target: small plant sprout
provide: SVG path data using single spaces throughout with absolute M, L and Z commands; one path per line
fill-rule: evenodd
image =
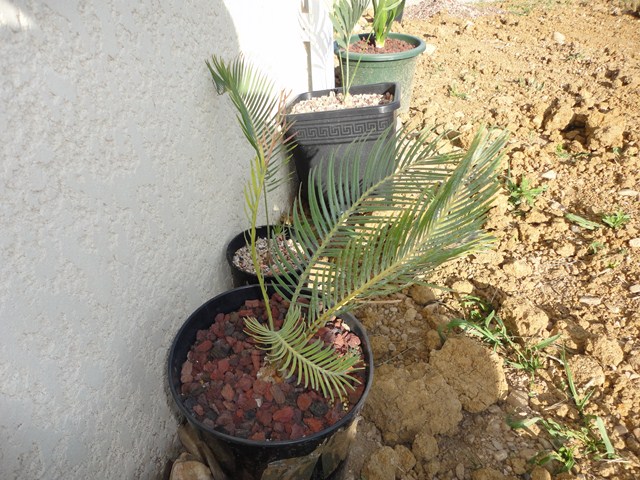
M 602 242 L 598 241 L 594 241 L 589 244 L 588 248 L 588 252 L 593 255 L 597 254 L 600 251 L 605 248 L 605 244 Z
M 543 465 L 552 460 L 558 461 L 562 465 L 561 471 L 570 471 L 575 465 L 577 460 L 585 456 L 597 460 L 605 458 L 611 459 L 616 458 L 615 451 L 606 432 L 602 419 L 597 416 L 585 416 L 582 424 L 575 427 L 570 426 L 550 418 L 543 418 L 539 416 L 522 420 L 511 419 L 507 422 L 512 429 L 528 429 L 535 424 L 543 428 L 552 438 L 552 451 L 541 451 L 531 460 L 538 465 Z
M 584 229 L 589 230 L 595 230 L 603 226 L 599 223 L 588 220 L 580 216 L 568 212 L 565 216 L 566 219 Z
M 385 47 L 385 43 L 391 29 L 392 24 L 396 17 L 404 8 L 405 0 L 373 0 L 374 19 L 372 27 L 374 32 L 376 48 L 381 49 Z
M 566 358 L 566 351 L 564 346 L 561 351 L 561 362 L 563 366 L 567 380 L 570 395 L 576 407 L 581 415 L 584 414 L 584 409 L 587 403 L 595 391 L 595 389 L 592 389 L 582 396 L 578 393 L 570 366 Z
M 449 96 L 465 100 L 469 97 L 467 94 L 458 90 L 457 87 L 456 83 L 452 83 L 448 88 L 448 92 Z
M 568 160 L 571 158 L 571 154 L 565 149 L 564 145 L 560 144 L 557 144 L 555 150 L 556 156 L 559 158 L 563 160 Z
M 343 90 L 345 101 L 349 98 L 349 93 L 355 72 L 350 72 L 349 54 L 351 43 L 351 37 L 356 24 L 363 14 L 368 5 L 369 0 L 337 0 L 334 4 L 330 17 L 333 26 L 336 42 L 339 48 L 343 49 L 346 53 L 345 60 L 339 55 L 339 60 Z
M 529 206 L 533 207 L 538 196 L 548 189 L 546 185 L 540 186 L 534 188 L 526 177 L 523 176 L 519 184 L 515 182 L 512 178 L 507 178 L 506 186 L 510 194 L 509 197 L 509 201 L 515 206 L 519 206 L 525 203 Z
M 621 210 L 614 211 L 616 212 L 606 214 L 602 216 L 602 221 L 608 226 L 613 229 L 618 229 L 628 223 L 631 219 L 630 215 Z
M 532 345 L 526 343 L 522 344 L 516 341 L 516 337 L 511 336 L 503 322 L 490 305 L 481 299 L 469 295 L 463 300 L 463 305 L 467 310 L 467 319 L 454 319 L 445 326 L 448 330 L 459 328 L 469 334 L 477 337 L 492 346 L 494 351 L 502 350 L 505 355 L 507 364 L 516 369 L 524 371 L 533 378 L 537 370 L 543 366 L 542 354 L 543 350 L 552 345 L 559 339 L 561 335 L 555 335 Z

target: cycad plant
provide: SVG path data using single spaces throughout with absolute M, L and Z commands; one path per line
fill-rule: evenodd
M 374 32 L 376 48 L 384 49 L 386 40 L 390 32 L 393 22 L 399 14 L 404 10 L 405 0 L 373 0 L 374 17 L 372 26 Z
M 490 245 L 493 239 L 481 228 L 499 185 L 496 172 L 507 134 L 480 130 L 467 151 L 444 151 L 442 138 L 428 131 L 416 137 L 406 132 L 399 133 L 395 142 L 380 141 L 372 149 L 365 167 L 358 162 L 342 162 L 343 167 L 334 170 L 335 158 L 312 171 L 310 182 L 320 182 L 325 169 L 328 179 L 323 196 L 321 188 L 309 188 L 305 203 L 299 195 L 292 208 L 292 224 L 298 244 L 290 254 L 280 254 L 274 259 L 283 275 L 277 278 L 276 290 L 292 302 L 281 328 L 277 328 L 267 307 L 268 320 L 263 324 L 254 318 L 246 318 L 246 330 L 267 353 L 266 359 L 285 377 L 295 376 L 297 382 L 315 389 L 330 397 L 344 396 L 355 380 L 352 375 L 360 359 L 354 354 L 339 355 L 333 348 L 314 338 L 314 334 L 333 317 L 375 297 L 394 293 L 416 282 L 425 282 L 429 273 L 445 262 Z M 214 57 L 211 64 L 213 78 L 219 92 L 228 91 L 238 111 L 243 130 L 256 152 L 245 191 L 246 211 L 255 231 L 257 213 L 268 181 L 272 154 L 282 149 L 274 144 L 282 140 L 282 110 L 277 101 L 263 95 L 256 95 L 244 86 L 263 85 L 262 76 L 240 59 L 228 64 Z M 259 282 L 266 305 L 269 298 L 263 276 L 259 275 Z M 358 145 L 354 145 L 350 153 L 357 154 Z
M 351 36 L 358 21 L 362 16 L 369 3 L 369 0 L 335 0 L 330 16 L 337 45 L 347 53 L 344 60 L 339 55 L 339 61 L 341 77 L 343 82 L 343 92 L 345 100 L 349 97 L 350 88 L 354 77 L 350 72 L 350 64 L 348 55 L 351 45 Z
M 241 56 L 232 62 L 225 62 L 214 55 L 211 60 L 205 62 L 209 70 L 218 94 L 228 93 L 231 100 L 237 111 L 237 118 L 245 137 L 251 146 L 255 155 L 251 161 L 251 188 L 245 188 L 245 212 L 251 224 L 248 243 L 256 275 L 264 284 L 264 277 L 258 256 L 257 241 L 257 224 L 260 205 L 262 204 L 268 232 L 271 227 L 269 216 L 268 193 L 279 187 L 288 177 L 284 171 L 289 157 L 287 150 L 285 108 L 286 96 L 282 91 L 276 96 L 274 83 Z M 280 233 L 280 229 L 276 228 L 275 232 Z M 269 247 L 269 253 L 275 248 Z

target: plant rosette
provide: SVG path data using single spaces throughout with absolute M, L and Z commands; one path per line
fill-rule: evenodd
M 207 302 L 192 314 L 175 337 L 169 356 L 169 381 L 171 393 L 182 412 L 211 448 L 218 462 L 229 478 L 284 479 L 330 478 L 345 462 L 349 444 L 355 433 L 357 420 L 372 382 L 373 370 L 372 355 L 364 328 L 352 315 L 345 315 L 327 324 L 315 337 L 343 352 L 360 350 L 364 367 L 353 375 L 361 382 L 349 391 L 348 398 L 331 400 L 327 396 L 298 384 L 293 377 L 284 381 L 265 361 L 265 354 L 244 331 L 244 317 L 251 316 L 260 319 L 264 317 L 264 307 L 258 286 L 245 286 L 222 294 Z M 290 304 L 271 289 L 270 308 L 279 326 Z
M 393 51 L 383 50 L 379 52 L 375 47 L 366 49 L 366 52 L 359 52 L 360 45 L 372 45 L 373 33 L 366 33 L 351 36 L 350 42 L 352 50 L 347 52 L 338 47 L 338 42 L 334 43 L 334 51 L 343 62 L 347 61 L 353 66 L 351 70 L 351 81 L 353 85 L 363 85 L 384 82 L 395 82 L 399 84 L 401 93 L 399 113 L 407 112 L 411 102 L 414 75 L 418 56 L 426 50 L 426 43 L 421 39 L 412 35 L 401 33 L 390 33 L 386 43 L 392 46 L 394 50 L 398 50 L 396 42 L 403 42 L 409 45 L 407 49 L 400 51 Z

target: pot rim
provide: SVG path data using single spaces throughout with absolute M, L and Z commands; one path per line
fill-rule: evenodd
M 426 43 L 420 38 L 416 36 L 408 34 L 391 32 L 387 38 L 402 40 L 414 46 L 414 48 L 402 52 L 388 53 L 359 53 L 350 51 L 348 55 L 349 61 L 362 62 L 376 62 L 395 61 L 409 59 L 416 57 L 426 50 Z M 374 33 L 363 33 L 352 35 L 349 42 L 352 44 L 361 39 L 369 38 Z M 343 58 L 347 57 L 346 52 L 340 49 L 335 41 L 334 44 L 334 53 Z
M 352 86 L 350 90 L 350 95 L 356 95 L 364 93 L 382 93 L 391 92 L 394 100 L 387 104 L 381 105 L 374 105 L 363 107 L 354 107 L 342 109 L 299 113 L 290 113 L 291 108 L 296 104 L 303 100 L 328 95 L 332 92 L 337 93 L 343 93 L 343 87 L 338 87 L 320 90 L 313 90 L 297 95 L 287 104 L 286 111 L 286 116 L 288 120 L 290 129 L 295 129 L 297 122 L 302 122 L 306 119 L 312 118 L 315 119 L 333 118 L 368 117 L 374 112 L 382 114 L 395 111 L 400 108 L 400 86 L 398 82 L 382 82 L 374 84 L 356 85 Z

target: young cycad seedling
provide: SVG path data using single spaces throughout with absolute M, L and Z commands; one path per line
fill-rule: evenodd
M 619 209 L 612 213 L 609 213 L 602 216 L 602 220 L 605 224 L 614 229 L 620 228 L 629 222 L 631 219 L 630 215 Z
M 333 25 L 334 33 L 338 47 L 346 52 L 346 56 L 338 56 L 342 81 L 343 91 L 345 101 L 348 99 L 351 86 L 354 78 L 355 72 L 350 72 L 349 52 L 351 45 L 351 36 L 355 26 L 369 4 L 369 0 L 338 0 L 334 3 L 330 18 Z
M 385 42 L 389 34 L 393 22 L 397 16 L 404 8 L 405 0 L 373 0 L 374 17 L 373 24 L 373 29 L 375 38 L 376 48 L 385 48 Z

